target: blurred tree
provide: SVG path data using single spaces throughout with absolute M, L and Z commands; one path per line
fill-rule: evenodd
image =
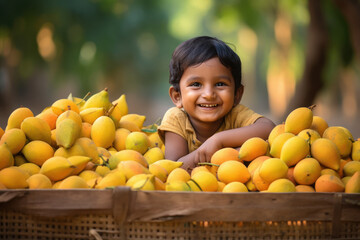
M 1 87 L 0 96 L 0 108 L 3 109 L 11 106 L 12 101 L 19 99 L 31 99 L 31 97 L 47 99 L 55 99 L 56 89 L 65 83 L 70 85 L 74 94 L 82 96 L 89 91 L 99 91 L 99 87 L 108 83 L 116 88 L 112 92 L 123 91 L 128 88 L 144 87 L 136 90 L 146 92 L 148 86 L 156 86 L 168 77 L 166 71 L 172 48 L 177 40 L 168 34 L 168 17 L 161 5 L 163 1 L 119 1 L 115 0 L 99 1 L 48 1 L 44 0 L 24 1 L 10 1 L 0 0 L 0 68 L 7 74 L 0 78 Z M 37 87 L 41 87 L 46 91 L 40 91 Z
M 360 30 L 359 26 L 360 20 L 360 3 L 356 0 L 346 0 L 348 1 L 334 0 L 333 2 L 323 1 L 315 1 L 309 0 L 308 5 L 310 16 L 310 23 L 308 29 L 305 64 L 302 80 L 297 85 L 296 91 L 287 108 L 283 115 L 283 119 L 294 109 L 301 106 L 309 106 L 313 104 L 320 91 L 324 86 L 325 78 L 331 81 L 338 75 L 331 76 L 325 73 L 333 73 L 341 68 L 348 66 L 356 61 L 356 55 L 360 61 Z M 335 67 L 331 61 L 331 54 L 336 56 L 338 60 Z
M 195 1 L 191 0 L 156 0 L 152 1 L 106 0 L 48 1 L 44 0 L 22 1 L 12 1 L 0 0 L 0 115 L 6 117 L 11 110 L 23 103 L 44 107 L 59 97 L 65 97 L 64 92 L 83 97 L 88 91 L 98 91 L 106 85 L 115 94 L 132 92 L 142 97 L 143 108 L 150 112 L 151 100 L 144 103 L 143 99 L 161 95 L 167 97 L 168 64 L 173 50 L 181 41 L 200 35 L 211 35 L 228 42 L 241 57 L 244 67 L 245 103 L 265 113 L 270 109 L 273 115 L 281 119 L 294 108 L 313 104 L 320 91 L 335 82 L 341 68 L 354 65 L 354 50 L 359 57 L 360 46 L 358 22 L 360 17 L 358 0 L 307 1 L 269 0 L 226 0 L 222 1 L 208 0 Z

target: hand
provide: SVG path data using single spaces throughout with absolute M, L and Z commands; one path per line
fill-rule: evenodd
M 206 140 L 196 151 L 194 162 L 197 166 L 199 162 L 210 162 L 212 155 L 218 150 L 222 148 L 223 148 L 223 146 L 219 138 L 218 138 L 215 133 L 215 135 L 214 135 Z

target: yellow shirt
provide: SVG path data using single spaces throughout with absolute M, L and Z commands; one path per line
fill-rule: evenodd
M 195 131 L 189 120 L 188 116 L 185 111 L 176 107 L 172 107 L 166 112 L 158 129 L 159 136 L 164 143 L 164 136 L 166 131 L 174 132 L 182 137 L 187 141 L 188 145 L 189 152 L 196 150 L 202 143 L 197 139 Z M 239 104 L 232 109 L 225 117 L 225 120 L 218 130 L 218 132 L 231 129 L 243 127 L 253 124 L 258 118 L 262 117 L 262 115 L 256 113 L 252 110 L 248 108 L 243 105 Z

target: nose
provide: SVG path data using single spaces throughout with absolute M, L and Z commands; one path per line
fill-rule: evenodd
M 205 86 L 203 92 L 203 94 L 202 94 L 205 99 L 211 99 L 215 98 L 215 90 L 213 86 Z

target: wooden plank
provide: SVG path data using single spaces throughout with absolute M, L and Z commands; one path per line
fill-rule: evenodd
M 346 193 L 348 194 L 342 194 L 342 207 L 341 212 L 342 210 L 341 220 L 344 221 L 353 221 L 360 222 L 360 194 L 352 194 Z
M 140 191 L 132 191 L 126 187 L 121 187 L 114 189 L 99 190 L 93 189 L 51 190 L 0 190 L 0 211 L 7 209 L 19 211 L 24 213 L 47 217 L 68 216 L 76 214 L 83 214 L 96 213 L 113 215 L 115 220 L 121 223 L 125 221 L 245 221 L 281 221 L 298 220 L 333 221 L 334 211 L 341 217 L 341 221 L 355 221 L 360 222 L 360 194 L 342 194 L 341 208 L 335 211 L 335 193 L 263 193 L 259 192 L 245 193 L 222 193 L 188 192 Z
M 132 204 L 128 216 L 128 221 L 165 221 L 169 220 L 184 221 L 200 221 L 204 220 L 211 221 L 277 221 L 300 220 L 308 220 L 331 221 L 333 217 L 334 209 L 334 193 L 241 193 L 229 194 L 221 193 L 187 192 L 158 192 L 138 192 L 136 199 Z M 355 207 L 348 207 L 352 209 L 352 213 L 346 212 L 345 219 L 356 220 L 355 214 L 360 215 L 360 209 Z M 360 200 L 360 194 L 355 198 Z
M 0 209 L 10 209 L 22 212 L 28 214 L 32 214 L 38 216 L 50 216 L 54 217 L 71 215 L 83 213 L 102 212 L 106 211 L 110 213 L 112 212 L 112 189 L 104 190 L 75 189 L 63 190 L 51 190 L 41 189 L 39 190 L 8 190 L 0 191 L 0 195 L 12 193 L 18 194 L 18 196 L 6 202 L 0 203 Z

